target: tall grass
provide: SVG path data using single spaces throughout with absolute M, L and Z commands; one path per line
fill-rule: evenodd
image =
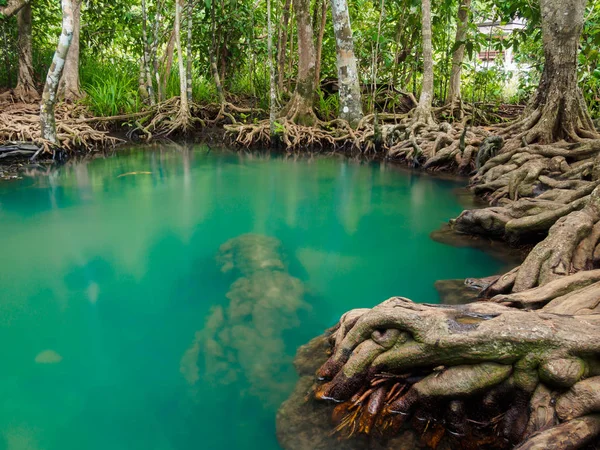
M 103 63 L 87 61 L 82 67 L 81 76 L 83 88 L 87 95 L 83 101 L 96 116 L 110 116 L 138 112 L 142 107 L 142 102 L 138 90 L 138 81 L 137 70 L 134 65 L 125 61 L 120 61 L 113 63 Z
M 256 106 L 265 110 L 269 110 L 269 96 L 270 88 L 268 72 L 266 72 L 266 68 L 258 66 L 253 77 L 247 68 L 243 68 L 234 74 L 229 83 L 229 92 L 240 97 L 255 97 L 257 102 Z
M 337 118 L 339 107 L 339 98 L 338 94 L 326 96 L 319 88 L 317 92 L 318 96 L 315 106 L 318 116 L 323 120 L 329 121 Z

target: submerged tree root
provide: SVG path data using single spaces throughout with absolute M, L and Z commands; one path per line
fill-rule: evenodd
M 318 381 L 313 388 L 316 399 L 339 403 L 333 411 L 333 432 L 346 439 L 363 434 L 386 439 L 397 435 L 404 426 L 410 424 L 421 433 L 426 445 L 435 449 L 443 439 L 460 448 L 509 448 L 519 444 L 523 448 L 541 448 L 552 440 L 554 449 L 578 448 L 600 435 L 600 366 L 597 359 L 600 354 L 600 328 L 595 320 L 583 321 L 578 317 L 555 313 L 545 308 L 535 312 L 519 310 L 492 302 L 481 302 L 455 307 L 416 304 L 405 298 L 393 298 L 371 309 L 349 311 L 330 332 L 331 356 L 317 372 Z M 562 302 L 565 310 L 572 309 L 573 304 L 567 299 Z

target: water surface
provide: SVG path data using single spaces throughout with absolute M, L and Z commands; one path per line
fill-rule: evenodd
M 489 275 L 500 270 L 501 263 L 477 250 L 444 246 L 429 239 L 429 233 L 462 210 L 453 191 L 461 184 L 411 173 L 380 163 L 359 163 L 337 158 L 297 159 L 263 156 L 246 156 L 200 147 L 163 147 L 152 150 L 127 152 L 116 157 L 72 164 L 50 174 L 0 184 L 0 449 L 105 450 L 279 449 L 275 435 L 275 411 L 296 381 L 290 361 L 297 347 L 332 324 L 349 308 L 372 306 L 395 294 L 423 302 L 439 301 L 432 284 L 438 279 Z M 237 284 L 244 274 L 234 270 L 224 273 L 217 257 L 221 244 L 248 233 L 271 237 L 284 268 L 256 283 L 254 292 Z M 293 286 L 278 306 L 269 295 L 278 286 Z M 240 304 L 250 308 L 260 303 L 250 314 L 240 314 Z

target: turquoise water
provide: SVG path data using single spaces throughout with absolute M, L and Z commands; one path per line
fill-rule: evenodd
M 477 250 L 444 246 L 430 240 L 428 234 L 461 210 L 453 191 L 459 184 L 414 174 L 380 163 L 359 163 L 337 158 L 287 159 L 172 146 L 68 165 L 55 172 L 0 185 L 0 449 L 132 449 L 279 449 L 275 435 L 275 411 L 296 381 L 290 361 L 297 347 L 332 324 L 349 308 L 372 306 L 393 295 L 404 295 L 417 301 L 438 302 L 433 283 L 438 279 L 489 275 L 499 270 L 502 264 Z M 233 246 L 251 240 L 230 262 L 219 248 L 230 239 L 250 233 L 271 238 L 248 236 L 233 241 Z M 270 260 L 268 270 L 244 271 L 243 265 L 254 258 L 259 265 Z M 253 247 L 253 239 L 265 243 L 274 256 L 262 247 Z

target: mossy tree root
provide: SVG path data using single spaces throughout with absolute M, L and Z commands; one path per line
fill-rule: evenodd
M 600 397 L 595 393 L 599 384 L 600 328 L 595 323 L 542 310 L 534 312 L 507 307 L 494 302 L 479 302 L 456 307 L 416 304 L 407 299 L 395 297 L 371 309 L 351 311 L 343 316 L 337 326 L 330 330 L 331 356 L 317 372 L 318 381 L 314 387 L 316 399 L 338 402 L 333 414 L 337 432 L 346 437 L 362 434 L 393 435 L 413 416 L 413 421 L 426 421 L 431 444 L 445 436 L 451 438 L 457 434 L 471 445 L 488 445 L 492 448 L 503 448 L 537 439 L 546 443 L 543 428 L 558 426 L 573 431 L 573 439 L 588 440 L 600 433 L 592 414 L 600 411 Z

